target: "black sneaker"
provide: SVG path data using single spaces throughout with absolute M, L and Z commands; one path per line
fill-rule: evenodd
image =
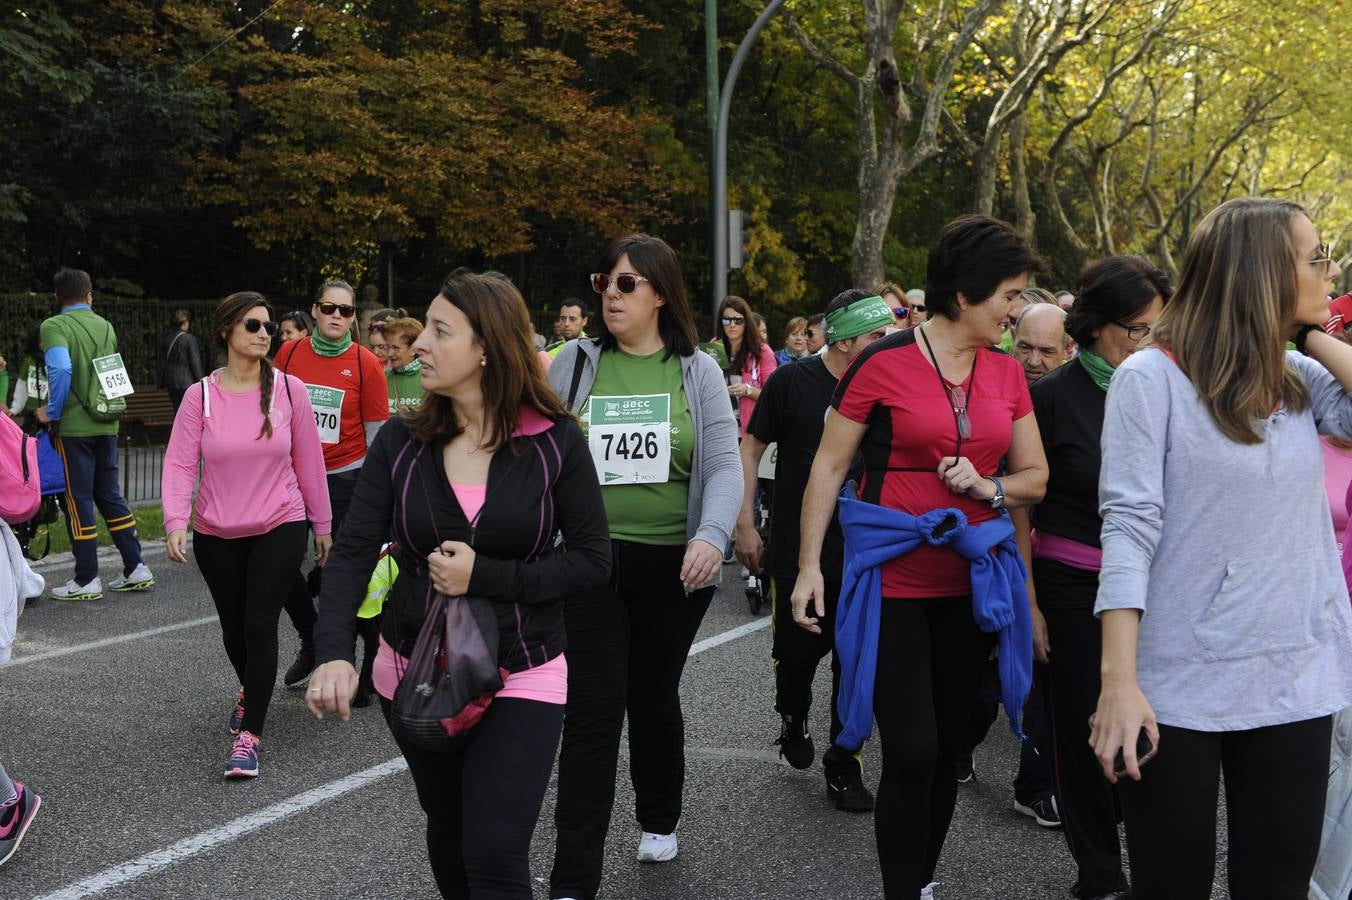
M 957 765 L 957 773 L 956 778 L 958 783 L 968 783 L 972 781 L 974 777 L 974 763 L 972 754 L 967 754 L 966 756 L 959 759 Z
M 778 754 L 794 768 L 801 770 L 811 767 L 815 758 L 815 748 L 807 726 L 806 717 L 794 717 L 782 714 L 782 731 L 775 743 L 780 749 Z
M 838 810 L 849 812 L 868 812 L 873 810 L 875 803 L 873 795 L 864 785 L 860 773 L 847 771 L 826 775 L 827 795 L 832 800 Z
M 1047 828 L 1060 828 L 1062 824 L 1058 806 L 1054 796 L 1040 798 L 1027 805 L 1021 803 L 1016 799 L 1013 806 L 1016 811 L 1034 819 L 1038 825 Z
M 296 658 L 284 675 L 284 683 L 287 688 L 298 688 L 306 684 L 312 675 L 316 661 L 314 647 L 310 645 L 303 644 L 297 654 Z

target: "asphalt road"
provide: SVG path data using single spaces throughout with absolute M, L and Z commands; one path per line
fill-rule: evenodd
M 8 771 L 43 795 L 43 808 L 21 850 L 0 873 L 0 897 L 251 898 L 435 898 L 413 786 L 376 708 L 356 711 L 352 722 L 315 721 L 304 708 L 302 694 L 278 687 L 261 750 L 262 776 L 253 782 L 223 782 L 219 773 L 231 746 L 225 723 L 237 688 L 220 643 L 209 598 L 196 568 L 177 566 L 152 553 L 147 559 L 160 581 L 155 591 L 76 605 L 45 600 L 21 616 L 13 665 L 0 671 L 0 757 Z M 678 860 L 661 866 L 641 866 L 632 859 L 638 836 L 624 756 L 608 848 L 603 897 L 654 900 L 670 898 L 880 898 L 871 816 L 839 813 L 828 804 L 819 770 L 795 771 L 776 758 L 767 628 L 759 627 L 706 648 L 689 660 L 683 685 L 687 730 L 688 778 Z M 977 781 L 960 787 L 957 812 L 938 872 L 941 900 L 1067 898 L 1074 871 L 1060 832 L 1043 830 L 1010 808 L 1017 747 L 1002 719 L 976 754 Z M 731 565 L 698 637 L 715 638 L 752 622 Z M 533 843 L 532 867 L 542 899 L 553 847 L 552 786 Z M 295 653 L 295 634 L 283 620 L 282 665 Z M 813 712 L 815 734 L 828 731 L 821 701 Z M 866 781 L 877 781 L 876 753 L 866 751 Z M 68 566 L 47 571 L 49 583 L 68 579 Z M 829 675 L 818 679 L 816 696 L 826 697 Z

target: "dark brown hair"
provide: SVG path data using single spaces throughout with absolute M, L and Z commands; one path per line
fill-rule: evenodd
M 607 248 L 595 271 L 610 274 L 622 256 L 627 255 L 635 273 L 648 279 L 655 293 L 665 301 L 658 311 L 658 330 L 665 348 L 664 360 L 671 356 L 688 357 L 695 353 L 698 340 L 697 331 L 689 308 L 677 253 L 661 238 L 637 232 L 620 239 Z M 597 315 L 595 323 L 602 349 L 616 347 L 615 339 L 606 328 L 603 315 Z
M 735 295 L 725 297 L 719 308 L 718 335 L 730 360 L 731 372 L 739 375 L 743 372 L 747 358 L 759 360 L 762 343 L 753 311 L 745 299 Z M 721 324 L 722 310 L 730 308 L 744 318 L 742 343 L 734 354 L 734 352 L 725 329 Z
M 1035 275 L 1045 271 L 1041 259 L 1011 225 L 1000 220 L 978 215 L 964 215 L 950 222 L 940 231 L 928 253 L 925 290 L 927 317 L 942 316 L 956 322 L 960 315 L 957 295 L 963 294 L 972 306 L 989 300 L 1003 281 L 1025 274 Z
M 245 291 L 229 295 L 218 304 L 213 317 L 213 334 L 216 345 L 225 354 L 228 362 L 229 334 L 250 310 L 259 307 L 267 309 L 271 320 L 271 309 L 265 298 L 258 292 Z M 260 359 L 260 405 L 263 416 L 263 424 L 257 438 L 272 437 L 273 431 L 270 417 L 274 375 L 274 367 L 266 355 Z
M 533 340 L 533 329 L 525 302 L 512 282 L 497 277 L 468 273 L 451 275 L 438 294 L 467 316 L 476 341 L 484 350 L 486 363 L 481 378 L 485 424 L 485 446 L 494 450 L 508 443 L 519 424 L 521 407 L 528 407 L 553 420 L 572 417 L 545 378 Z M 461 431 L 452 398 L 428 392 L 421 405 L 405 419 L 409 432 L 416 440 L 428 443 L 453 440 Z

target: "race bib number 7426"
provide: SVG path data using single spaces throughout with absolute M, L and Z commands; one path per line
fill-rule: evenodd
M 621 396 L 591 396 L 587 419 L 589 447 L 602 486 L 620 484 L 655 484 L 668 482 L 671 462 L 671 447 L 670 394 Z

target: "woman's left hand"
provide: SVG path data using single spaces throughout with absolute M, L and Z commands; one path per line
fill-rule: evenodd
M 315 560 L 317 565 L 322 568 L 326 562 L 333 543 L 332 534 L 314 535 Z
M 736 383 L 728 386 L 728 393 L 735 398 L 739 398 L 749 395 L 750 387 L 744 383 Z
M 476 555 L 474 550 L 467 544 L 459 541 L 444 541 L 438 549 L 429 554 L 429 573 L 433 584 L 437 591 L 447 596 L 461 596 L 468 593 L 470 580 Z
M 979 474 L 968 457 L 949 457 L 942 458 L 938 470 L 938 474 L 950 491 L 956 494 L 963 494 L 978 500 L 989 501 L 995 494 L 994 484 L 987 478 Z
M 723 552 L 702 539 L 694 539 L 689 542 L 680 574 L 682 583 L 687 590 L 695 590 L 707 584 L 714 576 L 723 559 Z

